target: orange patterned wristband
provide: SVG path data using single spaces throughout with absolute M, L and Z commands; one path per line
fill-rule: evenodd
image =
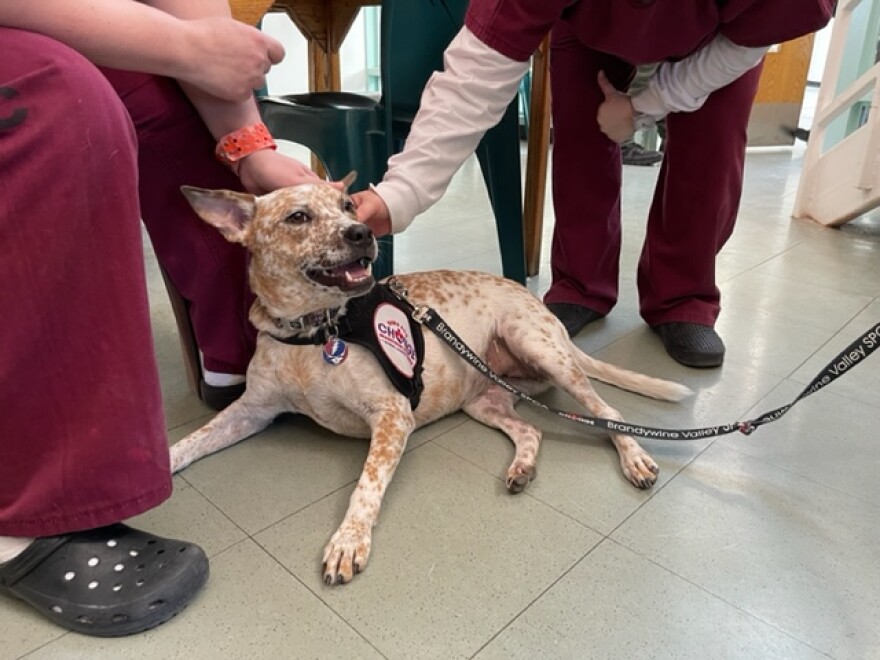
M 264 123 L 260 122 L 229 133 L 219 140 L 215 152 L 216 157 L 237 172 L 237 161 L 257 151 L 265 149 L 277 149 L 277 146 Z

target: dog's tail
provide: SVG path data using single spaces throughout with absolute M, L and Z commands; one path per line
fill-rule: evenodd
M 684 385 L 674 382 L 645 375 L 594 359 L 579 350 L 577 356 L 579 365 L 586 375 L 606 383 L 638 394 L 656 399 L 668 401 L 679 401 L 694 393 L 691 389 Z

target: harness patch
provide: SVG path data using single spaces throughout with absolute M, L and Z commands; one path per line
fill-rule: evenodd
M 418 358 L 408 317 L 402 310 L 390 303 L 384 302 L 377 306 L 374 316 L 374 330 L 379 346 L 394 368 L 409 379 L 413 377 Z

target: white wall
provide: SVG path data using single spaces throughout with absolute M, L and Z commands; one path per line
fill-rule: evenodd
M 273 94 L 283 94 L 308 92 L 308 76 L 307 41 L 284 12 L 270 12 L 263 20 L 262 30 L 281 41 L 286 50 L 285 58 L 281 63 L 273 67 L 267 77 L 269 92 Z M 363 14 L 359 13 L 340 50 L 342 85 L 343 91 L 362 92 L 366 89 L 366 53 L 364 39 L 364 25 Z
M 833 18 L 825 28 L 816 33 L 814 41 L 813 51 L 807 78 L 808 82 L 815 83 L 820 83 L 822 78 L 827 57 L 833 23 Z

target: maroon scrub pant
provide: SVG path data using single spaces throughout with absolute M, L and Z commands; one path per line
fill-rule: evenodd
M 715 282 L 715 257 L 732 233 L 741 197 L 747 124 L 761 69 L 757 67 L 729 85 L 713 93 L 698 111 L 668 115 L 665 153 L 651 207 L 637 275 L 641 315 L 650 326 L 677 320 L 713 326 L 720 310 L 720 294 Z M 633 66 L 581 44 L 565 23 L 556 23 L 551 48 L 551 75 L 554 135 L 552 187 L 556 221 L 552 245 L 552 284 L 545 296 L 545 302 L 570 302 L 607 314 L 618 300 L 618 266 L 621 244 L 621 149 L 600 132 L 595 116 L 603 97 L 595 79 L 602 68 L 617 86 L 624 89 L 633 72 Z
M 193 215 L 179 191 L 180 184 L 234 188 L 239 182 L 213 158 L 213 140 L 174 82 L 150 76 L 99 70 L 72 50 L 41 35 L 0 27 L 0 307 L 6 315 L 0 326 L 0 536 L 41 536 L 105 525 L 140 513 L 169 498 L 171 487 L 167 441 L 150 325 L 140 220 L 144 219 L 160 261 L 192 306 L 192 318 L 207 368 L 243 374 L 253 347 L 253 333 L 244 314 L 250 299 L 244 280 L 245 254 Z

